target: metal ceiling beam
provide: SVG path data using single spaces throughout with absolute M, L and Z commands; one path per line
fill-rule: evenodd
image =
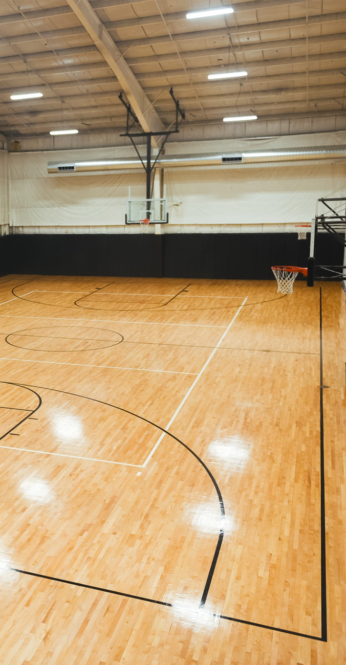
M 298 105 L 293 102 L 291 104 L 287 103 L 280 103 L 279 105 L 267 104 L 262 104 L 261 109 L 263 109 L 258 121 L 259 123 L 264 121 L 284 118 L 293 121 L 301 117 L 309 117 L 312 121 L 327 115 L 345 117 L 345 111 L 339 106 L 333 109 L 312 108 L 306 111 L 301 111 L 297 110 L 294 112 L 286 109 L 294 104 L 296 110 Z M 206 124 L 213 122 L 223 126 L 222 119 L 224 113 L 220 112 L 220 107 L 207 109 L 207 113 L 218 113 L 218 117 L 207 119 L 202 117 L 194 122 L 187 123 L 181 126 L 181 129 L 187 129 L 199 123 Z M 4 119 L 2 116 L 0 123 L 0 132 L 10 132 L 14 130 L 26 130 L 22 123 L 14 124 L 11 121 L 11 126 L 2 123 Z M 45 127 L 49 131 L 51 128 L 51 120 L 46 122 L 41 120 L 37 124 L 27 122 L 26 125 L 34 130 L 35 126 L 40 134 Z M 106 126 L 105 123 L 110 122 L 109 115 L 89 119 L 89 123 L 101 123 L 93 129 L 100 129 Z M 122 125 L 118 127 L 108 126 L 108 129 L 122 131 Z M 240 112 L 248 110 L 248 107 L 237 107 Z M 166 115 L 173 119 L 174 113 Z M 284 113 L 279 113 L 280 109 L 284 109 Z M 298 106 L 304 106 L 300 102 Z M 84 131 L 90 132 L 90 128 Z M 346 101 L 342 98 L 342 102 Z
M 17 108 L 16 115 L 20 115 L 21 109 L 27 107 L 29 102 L 30 109 L 25 111 L 24 114 L 37 113 L 44 114 L 56 112 L 61 112 L 61 101 L 72 102 L 80 102 L 84 100 L 89 100 L 88 106 L 75 108 L 77 110 L 94 109 L 98 108 L 99 101 L 112 99 L 112 108 L 123 108 L 118 98 L 118 91 L 111 92 L 97 93 L 93 98 L 95 106 L 91 105 L 91 94 L 83 94 L 44 98 L 39 100 L 35 100 L 18 102 L 8 101 L 0 101 L 0 108 L 6 110 L 6 107 Z M 296 87 L 276 88 L 260 91 L 243 90 L 239 98 L 239 92 L 232 91 L 221 94 L 214 94 L 210 88 L 206 96 L 198 96 L 201 102 L 207 105 L 210 101 L 225 102 L 240 101 L 243 103 L 245 99 L 249 99 L 250 103 L 254 103 L 258 100 L 273 97 L 280 99 L 280 96 L 306 94 L 306 85 Z M 341 98 L 342 93 L 346 93 L 346 78 L 344 82 L 332 84 L 328 83 L 324 85 L 310 85 L 309 90 L 310 100 L 313 93 L 319 93 L 322 95 L 329 95 L 333 92 L 337 93 Z M 165 107 L 171 109 L 170 96 L 157 100 L 156 105 L 161 109 Z M 188 109 L 188 104 L 196 103 L 195 94 L 191 90 L 190 97 L 184 97 L 184 104 Z M 59 106 L 55 108 L 44 109 L 45 104 L 50 105 L 55 103 Z M 101 104 L 100 107 L 107 106 Z
M 255 77 L 242 84 L 242 90 L 251 89 L 254 96 L 263 90 L 255 91 L 252 89 L 252 85 L 258 85 L 263 83 L 265 86 L 265 90 L 275 93 L 279 92 L 284 89 L 284 85 L 289 81 L 305 81 L 305 90 L 307 89 L 306 84 L 306 72 L 292 73 L 279 76 L 271 76 Z M 184 103 L 190 97 L 195 97 L 196 93 L 202 101 L 212 95 L 214 91 L 224 90 L 231 87 L 234 88 L 236 84 L 228 81 L 218 81 L 215 86 L 209 82 L 194 85 L 192 90 L 190 84 L 177 84 L 174 88 Z M 334 82 L 335 85 L 343 85 L 346 81 L 346 77 L 341 75 L 339 70 L 335 69 L 309 72 L 310 87 L 314 87 L 323 89 L 329 85 L 323 82 L 313 86 L 314 78 L 322 78 L 330 84 L 331 77 L 338 75 L 340 78 L 338 82 Z M 148 87 L 146 90 L 147 94 L 156 96 L 164 89 L 161 87 Z M 165 90 L 159 99 L 164 99 L 166 96 Z M 237 92 L 239 95 L 239 86 Z M 288 89 L 297 89 L 293 87 Z
M 271 41 L 253 42 L 249 44 L 232 45 L 232 50 L 230 53 L 230 48 L 207 49 L 189 54 L 192 58 L 201 57 L 207 57 L 225 55 L 228 59 L 230 55 L 233 57 L 241 53 L 254 52 L 266 50 L 306 46 L 306 37 L 301 38 L 281 40 L 277 41 Z M 7 56 L 0 58 L 0 65 L 41 59 L 45 59 L 58 57 L 77 56 L 90 53 L 99 53 L 98 48 L 94 45 L 87 44 L 82 46 L 67 48 L 53 51 L 48 50 L 20 55 Z M 308 43 L 310 47 L 341 41 L 346 44 L 346 32 L 325 35 L 321 35 L 309 37 Z M 159 64 L 161 62 L 178 58 L 177 52 L 174 54 L 153 56 L 145 59 L 145 63 L 154 63 Z M 154 78 L 161 75 L 165 76 L 168 71 L 170 75 L 175 75 L 178 70 L 166 70 L 166 72 L 159 71 L 146 74 L 136 74 L 137 78 Z M 142 64 L 142 58 L 129 58 L 126 63 L 132 66 Z M 186 57 L 184 52 L 180 54 L 184 60 Z M 198 73 L 196 67 L 194 73 Z M 192 73 L 193 69 L 188 72 Z
M 227 71 L 232 72 L 238 71 L 240 67 L 245 67 L 249 74 L 256 71 L 276 67 L 284 67 L 288 65 L 297 65 L 302 64 L 306 66 L 307 60 L 306 55 L 288 58 L 268 59 L 251 61 L 227 67 Z M 346 51 L 341 51 L 311 55 L 308 57 L 308 64 L 312 63 L 338 60 L 346 58 Z M 139 79 L 143 81 L 152 78 L 168 78 L 181 76 L 186 77 L 185 70 L 169 70 L 165 72 L 157 72 L 138 74 Z M 211 66 L 207 68 L 188 68 L 188 76 L 203 74 L 207 83 L 207 74 L 211 72 Z M 213 73 L 223 73 L 226 69 L 214 67 L 212 70 Z M 210 86 L 220 84 L 220 81 L 208 82 Z M 252 78 L 247 79 L 251 83 Z M 167 84 L 166 82 L 163 86 L 164 88 Z M 175 85 L 180 85 L 175 82 Z M 161 86 L 154 86 L 158 88 Z
M 68 65 L 53 67 L 52 66 L 36 70 L 31 70 L 30 75 L 32 77 L 36 76 L 40 77 L 67 74 L 77 72 L 100 70 L 111 68 L 106 61 L 98 61 L 89 63 L 75 63 Z M 246 61 L 246 69 L 250 74 L 257 71 L 274 67 L 285 67 L 288 65 L 306 65 L 307 59 L 305 55 L 296 57 L 272 59 Z M 342 60 L 346 58 L 346 50 L 319 54 L 309 55 L 308 64 L 323 62 L 332 62 L 336 60 Z M 186 76 L 185 70 L 169 70 L 165 72 L 160 71 L 149 73 L 137 74 L 138 80 L 148 80 L 151 78 L 166 78 L 182 76 Z M 28 80 L 28 73 L 26 69 L 24 72 L 8 73 L 0 73 L 0 81 L 7 81 L 15 82 L 23 79 Z M 188 69 L 188 75 L 203 74 L 207 75 L 211 70 L 210 66 L 207 68 L 193 68 Z M 238 65 L 231 65 L 226 69 L 230 72 L 236 72 L 243 63 L 238 63 Z M 213 73 L 224 72 L 224 68 L 219 68 L 213 67 Z M 73 84 L 84 86 L 83 78 L 80 82 L 76 82 Z M 220 82 L 209 82 L 210 85 L 220 84 Z M 165 87 L 168 85 L 165 81 L 161 87 Z M 36 82 L 35 85 L 42 85 L 42 82 Z M 155 86 L 158 90 L 161 86 Z M 320 74 L 323 76 L 323 69 Z M 341 67 L 344 69 L 346 65 Z M 174 84 L 179 86 L 182 84 Z
M 117 78 L 129 101 L 144 131 L 149 132 L 157 132 L 165 130 L 162 122 L 145 93 L 108 32 L 101 22 L 88 0 L 67 0 L 69 5 L 86 30 L 107 63 Z
M 276 41 L 272 40 L 264 40 L 260 42 L 252 42 L 249 44 L 238 43 L 229 45 L 199 49 L 186 51 L 180 49 L 178 57 L 177 52 L 136 57 L 128 57 L 127 61 L 130 66 L 149 64 L 160 64 L 164 62 L 170 62 L 182 58 L 186 64 L 189 59 L 193 59 L 207 57 L 213 57 L 235 55 L 248 52 L 298 46 L 306 46 L 307 41 L 305 36 L 301 38 L 280 40 Z M 346 33 L 334 33 L 330 35 L 321 35 L 309 37 L 308 42 L 309 46 L 338 41 L 345 41 Z M 118 44 L 122 47 L 122 41 Z M 345 13 L 345 22 L 346 20 L 346 11 Z M 231 36 L 235 36 L 232 32 Z
M 235 3 L 233 1 L 232 5 L 237 13 L 243 11 L 259 10 L 265 8 L 278 7 L 296 4 L 301 4 L 302 0 L 255 0 L 255 1 Z M 71 14 L 73 11 L 71 6 L 60 6 L 47 9 L 43 9 L 32 11 L 25 11 L 25 16 L 27 20 L 33 20 L 49 18 L 62 15 Z M 91 0 L 90 5 L 94 10 L 123 5 L 133 5 L 146 0 Z M 23 21 L 23 15 L 19 13 L 17 14 L 12 14 L 1 17 L 1 24 L 8 24 Z
M 286 88 L 253 93 L 251 91 L 243 92 L 240 99 L 238 93 L 232 93 L 221 95 L 211 95 L 201 100 L 204 105 L 204 110 L 208 112 L 208 103 L 221 104 L 226 103 L 227 107 L 236 106 L 240 101 L 242 106 L 258 108 L 274 95 L 279 101 L 273 104 L 282 103 L 305 103 L 305 100 L 289 100 L 282 102 L 281 97 L 302 95 L 306 96 L 306 85 L 298 88 Z M 342 85 L 310 86 L 309 91 L 309 102 L 332 102 L 336 100 L 346 102 L 346 83 Z M 97 104 L 102 98 L 109 101 L 109 95 L 105 94 L 103 96 L 99 95 L 95 101 L 95 105 L 79 106 L 75 109 L 71 108 L 64 110 L 64 117 L 70 114 L 74 115 L 83 111 L 98 112 L 109 112 L 113 115 L 119 115 L 118 110 L 123 108 L 118 99 L 110 104 Z M 46 101 L 52 102 L 57 101 L 59 105 L 54 109 L 44 109 L 41 102 L 32 105 L 29 110 L 16 112 L 16 117 L 36 117 L 48 117 L 52 115 L 61 114 L 61 103 L 53 97 Z M 168 100 L 158 100 L 156 107 L 167 114 L 173 110 Z M 5 111 L 0 114 L 0 118 L 9 117 L 7 106 L 13 107 L 13 102 L 0 102 L 0 109 Z M 183 101 L 187 111 L 192 105 L 200 109 L 198 101 L 194 98 Z M 73 101 L 78 102 L 83 101 L 84 95 L 66 97 L 69 102 Z M 334 97 L 330 97 L 331 93 L 335 93 Z M 217 107 L 222 110 L 222 105 Z M 319 95 L 327 95 L 322 97 Z
M 329 14 L 324 17 L 318 16 L 316 22 L 314 22 L 314 17 L 309 18 L 309 23 L 307 24 L 305 20 L 299 19 L 287 19 L 283 21 L 273 21 L 266 23 L 257 22 L 259 23 L 245 25 L 240 28 L 238 26 L 231 26 L 218 29 L 198 30 L 191 32 L 182 32 L 154 37 L 135 37 L 130 40 L 118 40 L 118 44 L 120 48 L 128 49 L 146 46 L 152 46 L 166 44 L 179 43 L 202 39 L 227 38 L 228 41 L 230 37 L 251 32 L 256 32 L 270 30 L 275 30 L 281 28 L 299 27 L 304 25 L 320 24 L 324 22 L 324 20 L 328 21 L 328 16 L 334 16 L 331 20 L 337 22 L 346 18 L 344 11 L 333 15 Z M 112 31 L 113 22 L 108 22 L 108 29 Z
M 25 16 L 28 21 L 35 20 L 42 20 L 62 15 L 73 14 L 73 10 L 68 6 L 60 6 L 47 9 L 41 9 L 33 11 L 25 11 Z M 105 9 L 107 6 L 110 7 L 125 5 L 131 5 L 146 1 L 144 0 L 91 0 L 91 4 L 94 9 Z M 15 23 L 23 21 L 23 17 L 21 13 L 17 13 L 3 16 L 1 16 L 1 23 L 6 24 Z M 281 4 L 287 4 L 287 0 L 286 2 Z M 299 0 L 294 0 L 292 1 L 296 2 Z
M 191 33 L 181 33 L 184 40 L 186 34 L 189 39 L 216 37 L 234 37 L 252 32 L 274 30 L 283 28 L 302 27 L 306 27 L 306 17 L 301 18 L 276 20 L 264 22 L 258 22 L 251 24 L 246 23 L 242 25 L 237 20 L 237 25 L 232 25 L 231 28 L 225 27 L 220 29 L 198 30 Z M 80 34 L 86 34 L 84 28 L 80 26 L 75 27 L 17 35 L 6 38 L 0 38 L 0 45 L 24 43 L 34 41 L 39 41 L 72 36 Z M 161 22 L 161 16 L 157 15 L 153 17 L 146 17 L 107 22 L 103 22 L 105 26 L 109 31 L 116 30 L 126 27 L 144 26 L 157 18 Z M 346 19 L 346 12 L 337 12 L 339 13 L 322 14 L 310 16 L 308 26 L 331 22 L 338 22 Z M 157 56 L 143 56 L 140 58 L 134 58 L 132 64 L 138 64 L 134 61 L 143 62 L 149 62 Z M 176 51 L 171 54 L 160 55 L 160 60 L 168 59 L 174 59 L 178 57 Z M 168 22 L 175 20 L 179 13 L 173 13 L 165 14 L 165 20 Z M 195 54 L 196 51 L 186 51 L 184 57 L 196 57 L 188 54 Z M 179 36 L 175 34 L 173 37 L 174 41 Z
M 284 28 L 310 25 L 327 21 L 339 21 L 346 18 L 346 12 L 336 12 L 329 14 L 322 14 L 309 16 L 308 25 L 305 17 L 301 18 L 274 20 L 263 22 L 241 24 L 239 18 L 233 25 L 231 17 L 236 17 L 236 14 L 231 14 L 227 19 L 229 23 L 222 28 L 213 29 L 212 25 L 207 29 L 188 32 L 174 33 L 173 38 L 177 37 L 187 39 L 196 39 L 196 35 L 204 37 L 212 35 L 220 36 L 227 35 L 231 32 L 232 35 L 239 35 L 250 32 L 257 32 L 260 30 L 274 30 L 277 28 Z M 136 26 L 143 27 L 160 23 L 162 24 L 162 19 L 160 13 L 153 16 L 144 16 L 137 18 L 131 18 L 118 21 L 109 21 L 105 24 L 108 30 L 114 29 L 119 30 L 126 28 L 132 28 Z M 186 16 L 186 12 L 172 12 L 164 15 L 166 23 L 183 20 Z M 161 40 L 161 37 L 156 38 Z M 189 24 L 186 25 L 191 28 Z
M 113 94 L 118 95 L 122 88 L 114 76 L 110 77 L 106 76 L 100 78 L 84 79 L 79 84 L 74 81 L 69 80 L 69 81 L 51 84 L 49 89 L 53 91 L 61 89 L 71 89 L 75 90 L 79 87 L 83 87 L 87 88 L 96 86 L 112 84 L 113 88 L 108 94 L 112 95 Z M 23 86 L 16 88 L 11 86 L 11 88 L 6 87 L 4 88 L 0 88 L 0 95 L 12 94 L 23 90 Z M 46 89 L 45 83 L 41 83 L 35 86 L 35 90 L 39 92 Z M 22 104 L 19 100 L 16 104 Z M 54 97 L 52 98 L 47 97 L 47 99 L 54 99 Z M 42 99 L 39 101 L 42 103 Z
M 52 66 L 36 70 L 30 69 L 30 88 L 34 85 L 42 85 L 42 81 L 38 82 L 34 82 L 34 76 L 40 77 L 51 75 L 72 74 L 76 72 L 93 71 L 110 69 L 108 63 L 103 60 L 86 64 L 84 63 L 76 63 L 68 65 L 53 67 Z M 28 70 L 21 71 L 23 72 L 9 73 L 0 73 L 0 81 L 7 81 L 14 82 L 25 79 L 25 84 L 28 85 Z M 83 80 L 81 80 L 79 84 L 76 80 L 74 85 L 83 85 Z
M 73 103 L 85 100 L 94 101 L 95 107 L 91 106 L 89 108 L 96 108 L 101 100 L 112 100 L 112 106 L 119 106 L 120 102 L 118 98 L 119 89 L 108 92 L 87 92 L 78 94 L 64 95 L 60 93 L 59 97 L 46 97 L 37 101 L 33 100 L 29 102 L 25 100 L 20 102 L 4 101 L 0 102 L 0 108 L 15 107 L 19 111 L 29 103 L 32 111 L 36 109 L 44 113 L 55 109 L 48 109 L 44 111 L 45 104 L 50 105 L 57 103 L 61 112 L 61 102 Z M 293 95 L 306 93 L 306 85 L 295 87 L 282 87 L 282 82 L 274 77 L 273 83 L 281 86 L 253 92 L 250 85 L 243 86 L 251 89 L 243 89 L 240 100 L 247 98 L 254 100 L 275 95 Z M 213 93 L 213 86 L 205 85 L 192 89 L 188 86 L 182 90 L 188 94 L 183 96 L 184 104 L 188 104 L 195 99 L 194 91 L 199 92 L 199 98 L 202 104 L 216 99 L 220 101 L 225 100 L 239 99 L 239 92 L 227 91 L 222 94 Z M 331 73 L 338 70 L 326 70 L 325 83 L 309 86 L 309 93 L 329 94 L 333 91 L 340 92 L 346 91 L 346 78 L 330 84 Z M 55 88 L 77 90 L 74 81 L 66 84 L 59 83 L 52 87 L 53 93 Z M 170 105 L 170 97 L 168 92 L 156 102 L 161 109 L 166 102 Z M 271 77 L 263 77 L 264 83 L 271 84 Z M 296 78 L 295 74 L 285 75 L 292 80 Z M 1 96 L 7 93 L 7 89 L 0 89 Z M 300 80 L 305 80 L 306 76 L 302 74 Z M 99 85 L 98 81 L 93 81 L 94 85 Z M 114 79 L 106 79 L 112 83 Z
M 4 64 L 13 64 L 19 62 L 25 63 L 33 60 L 55 58 L 61 58 L 73 56 L 76 57 L 90 53 L 99 54 L 99 51 L 95 45 L 91 45 L 87 45 L 62 49 L 40 51 L 36 53 L 31 53 L 20 55 L 15 55 L 0 57 L 0 66 Z
M 294 114 L 281 113 L 270 116 L 263 115 L 259 121 L 251 126 L 251 136 L 246 135 L 246 127 L 244 126 L 243 138 L 256 139 L 265 135 L 269 136 L 294 135 L 307 133 L 307 125 L 297 125 L 297 121 L 304 119 L 310 122 L 311 131 L 315 133 L 323 133 L 346 128 L 345 117 L 345 112 L 341 110 L 324 110 L 311 113 L 298 112 Z M 213 126 L 213 138 L 240 138 L 239 131 L 239 125 L 226 124 L 217 119 L 192 121 L 182 126 L 176 140 L 181 141 L 191 140 L 191 129 L 201 128 L 200 138 L 205 141 L 205 129 Z M 14 131 L 18 130 L 23 133 L 10 135 L 11 129 L 7 126 L 3 130 L 7 135 L 7 140 L 18 140 L 31 139 L 35 140 L 39 137 L 46 138 L 52 143 L 53 137 L 47 137 L 47 132 L 42 132 L 42 122 L 38 126 L 30 126 L 31 134 L 25 133 L 25 129 L 21 123 L 13 127 Z M 88 129 L 80 129 L 80 135 L 94 135 L 107 134 L 107 147 L 109 134 L 115 137 L 115 146 L 119 145 L 119 138 L 118 134 L 122 131 L 122 127 L 112 127 L 99 125 Z M 99 138 L 96 145 L 89 147 L 100 147 Z M 219 134 L 214 133 L 217 125 L 219 129 Z M 194 131 L 194 137 L 198 136 Z M 34 148 L 30 146 L 30 152 Z M 325 124 L 321 123 L 325 119 Z

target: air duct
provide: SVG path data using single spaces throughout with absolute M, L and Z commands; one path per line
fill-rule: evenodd
M 191 167 L 232 166 L 251 164 L 306 161 L 313 160 L 326 160 L 346 158 L 346 146 L 329 148 L 321 147 L 301 149 L 252 151 L 246 151 L 242 153 L 228 154 L 201 154 L 168 156 L 158 160 L 157 167 L 165 169 Z M 69 163 L 53 162 L 48 163 L 48 173 L 85 173 L 125 171 L 143 169 L 140 159 L 118 158 L 120 159 L 107 159 L 83 161 L 77 161 Z

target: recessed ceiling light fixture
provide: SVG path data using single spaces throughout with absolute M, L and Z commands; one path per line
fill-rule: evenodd
M 224 73 L 213 74 L 209 74 L 208 77 L 209 80 L 215 80 L 233 78 L 239 78 L 248 76 L 248 72 L 246 71 L 240 71 L 236 72 Z
M 54 136 L 59 135 L 65 135 L 78 134 L 79 132 L 79 130 L 75 129 L 67 129 L 65 130 L 56 130 L 50 131 L 50 135 Z
M 13 94 L 10 98 L 13 100 L 21 100 L 30 99 L 39 98 L 43 97 L 43 93 L 39 92 L 34 92 L 30 93 Z
M 257 116 L 255 115 L 249 115 L 247 116 L 240 116 L 226 117 L 222 120 L 225 122 L 243 122 L 257 120 Z
M 210 9 L 191 12 L 187 13 L 186 16 L 187 19 L 196 19 L 201 18 L 218 16 L 230 14 L 234 12 L 233 7 L 222 7 L 220 8 L 216 8 Z

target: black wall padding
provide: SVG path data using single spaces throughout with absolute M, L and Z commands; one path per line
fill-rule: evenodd
M 168 235 L 164 236 L 163 253 L 164 277 L 171 277 L 225 279 L 273 279 L 271 268 L 272 265 L 293 265 L 306 267 L 309 253 L 310 235 L 308 234 L 306 240 L 298 240 L 296 233 L 252 233 L 234 234 L 190 234 Z M 317 235 L 316 252 L 317 263 L 325 264 L 343 265 L 343 248 L 331 235 L 325 234 Z
M 1 277 L 11 272 L 10 249 L 10 236 L 0 236 L 0 277 Z
M 21 274 L 146 277 L 169 277 L 227 279 L 272 279 L 271 265 L 291 265 L 306 266 L 309 252 L 309 238 L 298 241 L 296 233 L 262 233 L 216 234 L 169 234 L 160 236 L 136 234 L 93 235 L 89 234 L 73 235 L 15 235 L 0 238 L 0 274 L 14 273 Z M 318 234 L 316 252 L 317 264 L 343 265 L 343 247 L 329 234 Z
M 91 235 L 25 235 L 11 236 L 11 273 L 54 275 L 109 276 L 162 277 L 162 238 L 158 236 L 132 235 Z

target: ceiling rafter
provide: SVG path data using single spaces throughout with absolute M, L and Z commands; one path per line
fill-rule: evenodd
M 242 102 L 248 99 L 248 104 L 257 104 L 273 96 L 280 101 L 281 97 L 286 95 L 291 96 L 298 96 L 306 93 L 306 86 L 298 87 L 275 89 L 256 92 L 254 93 L 248 90 L 242 92 Z M 346 81 L 343 85 L 339 84 L 327 84 L 324 86 L 310 86 L 310 93 L 320 93 L 320 97 L 309 98 L 316 100 L 326 100 L 329 95 L 329 100 L 334 101 L 330 96 L 333 92 L 339 100 L 344 97 L 346 103 Z M 39 103 L 34 103 L 30 109 L 23 112 L 18 111 L 17 116 L 38 117 L 49 116 L 60 112 L 60 107 L 47 109 L 40 107 Z M 226 102 L 229 107 L 234 102 L 238 103 L 239 93 L 226 93 L 224 94 L 211 94 L 203 99 L 206 104 L 213 102 L 218 103 Z M 100 104 L 99 108 L 104 110 L 107 106 L 111 109 L 118 115 L 119 108 L 123 112 L 123 107 L 117 98 L 110 104 Z M 71 106 L 68 112 L 75 113 L 86 110 L 97 111 L 98 107 L 95 102 L 95 107 L 89 105 L 85 106 L 79 106 L 75 109 Z M 165 109 L 171 112 L 171 104 L 169 99 L 159 99 L 156 105 L 160 110 Z M 11 107 L 12 102 L 1 102 L 0 100 L 0 118 L 7 117 L 8 112 L 6 107 Z M 74 102 L 86 101 L 85 95 L 74 95 L 66 97 L 70 104 Z M 196 104 L 194 97 L 189 98 L 184 98 L 184 104 L 187 111 L 191 104 Z M 105 93 L 98 95 L 98 102 L 103 99 L 109 101 L 109 94 Z M 46 100 L 47 105 L 55 102 L 60 103 L 58 98 L 53 97 Z M 5 113 L 1 113 L 2 109 Z
M 303 0 L 255 0 L 248 2 L 233 2 L 233 6 L 236 12 L 249 11 L 269 8 L 274 7 L 278 7 L 295 4 L 300 4 Z M 35 20 L 67 15 L 73 13 L 71 6 L 62 6 L 25 12 L 26 16 L 28 20 Z M 138 3 L 145 2 L 145 0 L 91 0 L 90 5 L 94 10 L 101 9 L 105 9 L 117 6 L 126 5 L 134 5 Z M 1 16 L 1 24 L 8 24 L 23 21 L 21 13 L 14 13 L 5 16 Z
M 119 50 L 106 29 L 91 6 L 88 0 L 67 0 L 69 5 L 88 33 L 100 52 L 106 62 L 117 78 L 131 105 L 144 131 L 149 132 L 155 132 L 164 131 L 164 126 L 160 118 Z
M 242 24 L 238 21 L 236 26 L 205 30 L 195 30 L 194 32 L 180 33 L 176 33 L 172 36 L 175 38 L 181 35 L 181 40 L 190 39 L 217 37 L 227 37 L 231 31 L 232 38 L 253 32 L 274 30 L 284 28 L 306 27 L 306 18 L 301 18 L 274 20 L 264 22 L 260 21 L 252 24 L 246 23 Z M 15 35 L 0 39 L 0 45 L 5 44 L 12 44 L 66 37 L 82 34 L 86 34 L 83 26 L 76 26 L 74 27 L 46 31 L 42 31 L 40 35 L 36 32 L 25 34 Z M 334 22 L 346 21 L 346 12 L 339 12 L 314 15 L 309 16 L 309 25 L 311 26 Z M 115 21 L 109 21 L 104 23 L 105 27 L 111 32 L 123 28 L 128 22 L 128 27 L 141 26 L 146 24 L 147 17 L 141 18 Z M 165 58 L 177 58 L 176 51 L 161 57 Z M 166 19 L 169 23 L 174 14 L 167 14 Z M 145 55 L 138 59 L 145 63 Z M 120 39 L 118 46 L 121 47 L 122 43 Z M 135 39 L 134 46 L 138 45 Z
M 267 0 L 231 1 L 235 14 L 213 20 L 185 21 L 185 12 L 197 6 L 197 0 L 180 0 L 179 5 L 163 0 L 65 0 L 63 7 L 46 7 L 55 1 L 30 0 L 25 11 L 18 0 L 8 0 L 7 5 L 13 14 L 0 18 L 0 122 L 7 134 L 39 135 L 60 119 L 83 131 L 112 130 L 123 122 L 126 113 L 118 99 L 119 92 L 131 82 L 145 110 L 157 120 L 161 131 L 174 119 L 169 90 L 171 85 L 186 107 L 187 117 L 180 136 L 189 137 L 189 126 L 219 124 L 218 134 L 232 135 L 232 130 L 224 130 L 223 115 L 254 109 L 260 120 L 244 131 L 254 131 L 264 118 L 307 117 L 312 118 L 345 115 L 346 93 L 346 8 L 343 0 L 335 0 L 328 6 L 320 0 Z M 41 99 L 12 102 L 9 94 L 28 90 L 44 92 Z M 236 73 L 240 68 L 248 71 L 246 78 L 208 81 L 208 73 Z M 88 27 L 78 14 L 81 6 L 89 9 L 95 26 Z M 120 63 L 125 65 L 123 72 L 116 70 Z M 109 58 L 107 51 L 115 57 Z
M 106 69 L 110 69 L 109 64 L 105 61 L 98 61 L 87 63 L 75 63 L 68 66 L 60 66 L 43 68 L 38 70 L 31 70 L 31 74 L 35 74 L 40 77 L 45 76 L 52 76 L 70 73 Z M 269 68 L 291 65 L 306 64 L 306 56 L 301 56 L 278 58 L 273 58 L 246 62 L 246 68 L 249 73 Z M 346 57 L 346 50 L 310 55 L 308 64 L 322 62 L 332 62 L 336 60 L 344 60 Z M 173 77 L 186 76 L 185 70 L 169 70 L 165 72 L 146 72 L 136 75 L 139 80 L 147 80 L 159 78 L 169 78 Z M 28 74 L 27 70 L 22 72 L 10 73 L 0 73 L 0 80 L 7 80 L 13 82 L 20 80 Z M 189 68 L 189 75 L 200 74 L 207 76 L 211 69 L 210 66 L 202 68 Z M 231 65 L 227 70 L 231 72 L 235 72 L 239 69 L 239 65 Z M 224 72 L 224 68 L 219 68 L 213 67 L 213 73 Z M 209 82 L 210 86 L 220 82 Z M 162 87 L 170 85 L 165 82 Z M 79 85 L 83 85 L 83 80 L 81 80 Z M 340 69 L 344 69 L 345 65 Z
M 99 53 L 98 47 L 89 44 L 84 46 L 73 47 L 51 51 L 47 50 L 38 52 L 29 53 L 22 56 L 17 55 L 0 57 L 0 66 L 3 64 L 11 64 L 19 62 L 25 62 L 33 60 L 53 58 L 57 56 L 61 58 L 68 56 L 77 56 L 90 53 Z M 306 45 L 306 37 L 294 39 L 284 39 L 276 41 L 270 41 L 253 42 L 250 44 L 240 44 L 232 47 L 232 55 L 236 56 L 237 54 L 284 48 L 291 47 L 300 47 Z M 309 48 L 325 44 L 333 44 L 340 41 L 346 45 L 346 32 L 309 37 Z M 202 52 L 198 51 L 198 57 L 207 57 L 225 55 L 230 55 L 230 48 L 223 47 L 215 49 L 206 49 Z M 160 63 L 169 60 L 178 59 L 177 53 L 167 56 L 159 55 L 144 59 L 144 63 Z M 137 58 L 133 59 L 129 58 L 126 61 L 129 66 L 133 66 L 142 64 L 142 58 Z M 184 51 L 180 54 L 183 60 L 187 59 Z M 169 71 L 172 76 L 172 70 L 165 70 L 164 75 Z M 162 73 L 159 71 L 151 73 L 154 75 Z M 341 48 L 338 43 L 334 48 Z M 196 51 L 191 57 L 196 58 Z

